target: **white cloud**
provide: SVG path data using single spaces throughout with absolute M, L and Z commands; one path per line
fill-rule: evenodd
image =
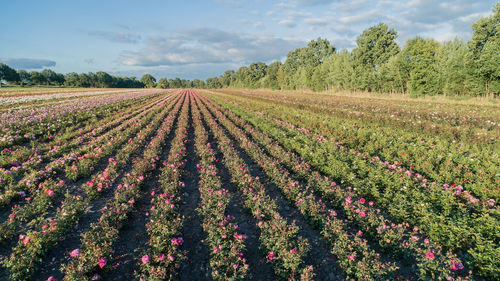
M 297 24 L 295 20 L 293 19 L 286 19 L 279 21 L 280 26 L 281 25 L 284 25 L 291 28 L 291 27 L 295 27 Z
M 121 64 L 132 66 L 162 66 L 181 65 L 207 63 L 240 63 L 258 61 L 267 61 L 279 59 L 289 51 L 305 44 L 304 41 L 273 36 L 263 36 L 251 35 L 203 27 L 192 27 L 180 30 L 178 33 L 167 35 L 154 36 L 147 39 L 145 48 L 140 50 L 134 51 L 128 50 L 122 51 L 118 59 Z
M 312 26 L 323 26 L 328 24 L 329 22 L 330 21 L 326 18 L 309 18 L 304 20 L 305 23 Z
M 381 16 L 380 12 L 376 10 L 370 10 L 370 11 L 358 14 L 351 15 L 349 16 L 345 16 L 340 18 L 339 21 L 344 24 L 355 24 L 359 23 L 368 22 L 376 18 Z

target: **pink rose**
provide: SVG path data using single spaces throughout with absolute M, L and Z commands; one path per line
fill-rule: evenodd
M 79 256 L 80 254 L 80 249 L 77 248 L 70 252 L 70 256 L 74 258 L 75 257 Z
M 106 266 L 107 262 L 107 259 L 106 258 L 102 258 L 100 259 L 98 264 L 100 268 L 104 268 L 102 267 Z

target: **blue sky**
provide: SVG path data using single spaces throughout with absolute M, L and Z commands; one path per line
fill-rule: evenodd
M 69 0 L 22 0 L 6 1 L 1 4 L 0 25 L 2 29 L 0 44 L 0 61 L 17 68 L 40 70 L 45 67 L 64 73 L 105 71 L 112 74 L 139 77 L 146 73 L 151 73 L 156 77 L 202 79 L 222 74 L 226 69 L 235 69 L 256 61 L 270 62 L 284 59 L 288 51 L 305 45 L 309 41 L 318 37 L 326 38 L 338 49 L 355 49 L 355 40 L 363 30 L 380 22 L 385 22 L 399 33 L 398 42 L 402 46 L 406 40 L 417 35 L 442 41 L 458 38 L 469 40 L 472 34 L 471 23 L 483 16 L 489 16 L 496 1 L 490 0 L 475 1 L 463 0 L 446 1 L 426 0 L 399 1 L 393 0 L 372 1 L 362 0 L 284 0 L 278 1 L 208 0 L 164 1 L 96 0 L 77 1 Z

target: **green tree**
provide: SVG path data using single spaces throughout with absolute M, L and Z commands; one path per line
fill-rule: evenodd
M 176 77 L 175 79 L 169 79 L 169 87 L 174 88 L 180 88 L 182 87 L 182 83 L 181 79 Z
M 438 77 L 436 61 L 437 61 L 437 52 L 440 46 L 437 42 L 432 39 L 427 40 L 420 37 L 416 37 L 407 41 L 402 53 L 400 65 L 402 70 L 407 72 L 406 77 L 409 77 L 408 84 L 409 94 L 413 96 L 432 95 L 437 94 L 441 91 L 438 87 Z
M 445 42 L 443 44 L 439 49 L 437 53 L 437 71 L 439 79 L 439 87 L 445 95 L 464 95 L 468 93 L 466 86 L 467 74 L 466 59 L 468 51 L 466 45 L 462 40 L 454 39 L 453 41 Z
M 234 70 L 227 70 L 219 79 L 223 87 L 229 87 L 231 84 L 233 80 L 233 76 L 235 72 Z
M 408 81 L 404 79 L 399 66 L 400 66 L 399 61 L 401 56 L 399 53 L 398 55 L 391 57 L 386 63 L 382 64 L 376 74 L 376 79 L 378 83 L 378 90 L 382 92 L 399 93 L 405 93 L 407 90 L 406 85 Z
M 101 88 L 108 88 L 113 86 L 114 80 L 113 82 L 113 77 L 107 73 L 102 71 L 100 71 L 96 73 L 97 82 L 97 86 Z
M 266 64 L 262 62 L 254 62 L 256 63 L 252 63 L 249 67 L 249 72 L 247 77 L 246 78 L 246 87 L 253 88 L 255 88 L 259 87 L 259 80 L 265 77 L 267 68 Z
M 375 73 L 381 65 L 387 62 L 391 57 L 396 55 L 399 51 L 399 47 L 395 41 L 397 37 L 397 32 L 393 29 L 389 29 L 385 23 L 380 23 L 377 25 L 369 28 L 363 31 L 361 35 L 356 39 L 357 47 L 352 51 L 355 67 L 355 71 L 358 78 L 356 81 L 358 89 L 367 90 L 376 90 L 378 86 Z
M 165 78 L 161 78 L 158 82 L 156 86 L 158 88 L 165 89 L 169 88 L 168 80 Z
M 57 73 L 50 69 L 45 69 L 40 73 L 44 76 L 45 80 L 47 86 L 51 83 L 56 81 L 57 79 Z
M 319 38 L 316 40 L 311 40 L 306 47 L 296 49 L 288 53 L 284 66 L 285 71 L 288 73 L 295 73 L 299 67 L 305 67 L 309 66 L 313 68 L 317 66 L 322 63 L 330 56 L 335 53 L 335 47 L 326 39 Z
M 23 86 L 24 84 L 28 84 L 32 82 L 31 77 L 31 75 L 25 70 L 19 69 L 17 72 L 19 76 L 20 85 Z
M 20 81 L 20 78 L 18 74 L 14 69 L 7 65 L 6 64 L 0 63 L 0 88 L 1 86 L 1 81 L 4 80 L 8 82 L 9 83 L 14 83 Z
M 344 50 L 332 56 L 324 63 L 325 73 L 325 82 L 328 88 L 334 88 L 338 90 L 348 90 L 353 89 L 353 85 L 352 81 L 356 78 L 354 74 L 353 62 L 351 54 L 346 50 Z
M 156 79 L 150 74 L 144 74 L 141 79 L 140 81 L 145 84 L 147 88 L 151 88 L 155 87 L 156 83 Z
M 65 85 L 71 87 L 76 87 L 80 86 L 79 79 L 79 75 L 75 72 L 70 72 L 72 73 L 67 73 L 65 76 Z
M 316 67 L 320 65 L 335 53 L 335 47 L 326 39 L 319 38 L 316 40 L 311 40 L 306 47 L 296 49 L 288 53 L 283 67 L 285 74 L 286 87 L 293 89 L 298 87 L 302 88 L 310 86 L 312 76 Z M 297 75 L 295 74 L 300 70 L 301 74 Z M 295 80 L 300 78 L 300 81 Z
M 261 87 L 275 89 L 280 89 L 279 83 L 278 80 L 278 74 L 282 66 L 282 62 L 277 61 L 272 63 L 267 67 L 265 77 L 261 79 Z
M 500 7 L 500 3 L 497 3 L 493 10 L 493 14 L 489 17 L 484 17 L 472 24 L 473 32 L 473 38 L 468 42 L 469 52 L 466 62 L 469 70 L 468 86 L 474 94 L 500 94 Z
M 356 39 L 357 47 L 353 51 L 353 55 L 357 63 L 370 66 L 376 70 L 379 65 L 388 61 L 390 57 L 396 55 L 399 51 L 399 47 L 395 41 L 397 37 L 397 32 L 393 29 L 389 29 L 385 23 L 380 23 L 377 25 L 369 28 L 363 31 L 363 33 Z
M 214 89 L 222 88 L 222 84 L 221 84 L 219 79 L 217 77 L 213 77 L 211 78 L 207 78 L 206 81 L 207 88 Z
M 194 88 L 201 89 L 201 88 L 205 88 L 205 86 L 206 86 L 204 81 L 199 79 L 194 79 L 192 82 Z
M 243 66 L 242 66 L 234 73 L 233 78 L 233 87 L 238 88 L 243 88 L 248 87 L 247 84 L 248 78 L 250 75 L 250 71 L 249 67 Z M 208 85 L 208 79 L 207 81 L 207 87 Z
M 78 80 L 79 78 L 78 85 L 80 87 L 91 87 L 92 85 L 92 75 L 89 75 L 92 73 L 86 74 L 87 73 L 83 73 L 79 75 L 78 76 Z
M 30 74 L 32 81 L 35 85 L 40 85 L 44 83 L 46 83 L 46 79 L 44 75 L 42 75 L 42 73 L 35 71 L 31 71 Z

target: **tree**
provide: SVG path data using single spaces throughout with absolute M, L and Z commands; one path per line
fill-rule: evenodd
M 91 79 L 92 79 L 90 74 L 83 73 L 78 76 L 79 81 L 78 84 L 79 87 L 91 87 L 92 82 Z
M 358 78 L 355 76 L 353 60 L 351 54 L 346 50 L 344 50 L 332 56 L 325 62 L 326 72 L 325 80 L 326 80 L 327 87 L 333 87 L 339 90 L 350 90 L 354 88 L 353 80 Z
M 233 81 L 233 76 L 235 72 L 234 70 L 227 70 L 219 79 L 219 80 L 223 87 L 229 87 Z
M 182 83 L 181 79 L 176 77 L 175 79 L 169 79 L 169 87 L 174 88 L 180 88 L 182 87 Z
M 469 70 L 468 87 L 476 94 L 500 94 L 500 52 L 497 50 L 500 50 L 500 3 L 497 3 L 493 10 L 493 14 L 489 17 L 484 17 L 472 24 L 473 32 L 473 38 L 468 42 L 469 52 L 466 62 Z
M 406 86 L 407 80 L 404 80 L 399 68 L 398 61 L 400 58 L 399 54 L 392 57 L 386 63 L 382 64 L 376 73 L 376 79 L 378 83 L 377 87 L 378 91 L 383 92 L 397 93 L 396 92 L 402 93 L 406 93 Z
M 151 88 L 155 87 L 156 83 L 156 79 L 150 74 L 144 74 L 141 79 L 140 81 L 145 84 L 147 88 Z
M 465 62 L 468 51 L 466 45 L 463 41 L 456 39 L 452 41 L 442 43 L 444 44 L 439 49 L 437 53 L 437 71 L 439 79 L 439 87 L 445 95 L 463 95 L 469 92 L 466 87 L 467 73 L 467 68 Z
M 277 74 L 277 81 L 279 89 L 282 90 L 286 88 L 287 87 L 286 74 L 284 70 L 284 66 L 281 64 L 280 63 L 279 68 Z
M 19 76 L 21 86 L 25 85 L 23 84 L 28 84 L 32 82 L 31 77 L 31 75 L 25 70 L 19 69 L 17 72 Z
M 79 76 L 77 73 L 73 72 L 72 72 L 65 75 L 65 85 L 71 87 L 78 87 L 79 85 Z
M 207 88 L 214 89 L 222 88 L 222 85 L 217 77 L 213 77 L 211 78 L 207 78 L 206 81 Z
M 247 87 L 247 84 L 248 78 L 250 75 L 250 70 L 248 67 L 244 66 L 242 66 L 235 72 L 233 76 L 234 80 L 233 79 L 234 83 L 233 86 L 237 88 L 243 88 Z M 208 79 L 207 81 L 207 87 L 208 85 Z
M 40 73 L 44 76 L 47 87 L 51 82 L 55 82 L 57 79 L 56 80 L 57 75 L 53 70 L 49 69 L 45 69 Z
M 361 35 L 356 39 L 357 47 L 352 52 L 354 63 L 355 72 L 357 77 L 356 81 L 356 88 L 363 90 L 367 90 L 371 91 L 376 90 L 379 86 L 376 79 L 376 72 L 380 66 L 388 61 L 393 56 L 399 52 L 399 47 L 395 41 L 397 37 L 397 32 L 393 29 L 389 29 L 385 23 L 380 23 L 377 25 L 369 28 L 363 31 Z
M 198 79 L 194 79 L 192 82 L 193 87 L 196 88 L 200 89 L 201 88 L 205 88 L 205 82 L 202 80 Z
M 105 72 L 100 71 L 96 73 L 97 82 L 96 80 L 97 87 L 106 88 L 112 87 L 113 85 L 113 77 L 107 73 Z
M 396 55 L 399 51 L 399 47 L 395 41 L 397 37 L 397 32 L 393 29 L 389 29 L 385 23 L 380 23 L 377 25 L 369 28 L 363 31 L 363 33 L 356 39 L 357 47 L 353 51 L 353 55 L 357 63 L 370 66 L 376 70 L 379 65 L 388 61 L 390 57 Z
M 437 87 L 438 83 L 438 77 L 436 61 L 436 55 L 440 45 L 432 39 L 427 40 L 417 36 L 416 38 L 408 40 L 402 52 L 400 65 L 402 70 L 408 73 L 405 76 L 409 78 L 408 83 L 409 83 L 408 88 L 411 96 L 433 95 L 439 93 L 440 89 Z
M 0 88 L 1 86 L 1 81 L 4 80 L 10 83 L 14 83 L 20 81 L 20 78 L 18 74 L 14 69 L 7 65 L 2 63 L 0 63 Z
M 169 88 L 168 80 L 165 78 L 161 78 L 158 82 L 156 86 L 158 88 L 165 89 Z
M 266 75 L 263 79 L 262 77 L 262 82 L 260 86 L 262 87 L 274 89 L 280 89 L 280 88 L 278 80 L 278 74 L 282 66 L 282 63 L 278 61 L 272 63 L 267 67 L 266 71 Z
M 31 71 L 30 74 L 32 82 L 36 85 L 40 85 L 44 83 L 46 83 L 46 78 L 41 73 L 36 71 Z
M 252 63 L 249 67 L 249 74 L 246 78 L 246 86 L 250 88 L 255 88 L 259 87 L 258 83 L 260 79 L 262 79 L 266 74 L 267 65 L 265 63 L 261 62 L 254 62 L 256 63 Z
M 317 66 L 322 63 L 330 56 L 335 53 L 335 47 L 331 45 L 327 39 L 318 38 L 317 40 L 311 40 L 306 47 L 296 49 L 288 53 L 284 66 L 286 72 L 290 74 L 296 72 L 299 67 L 309 67 L 313 68 Z

